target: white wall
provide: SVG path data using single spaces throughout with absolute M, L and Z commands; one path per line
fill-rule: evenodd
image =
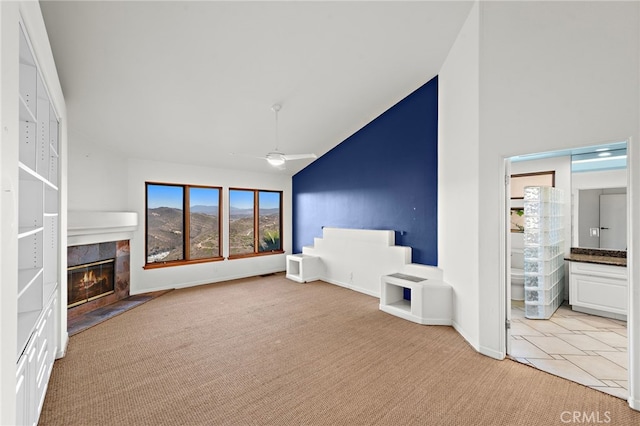
M 629 303 L 628 324 L 633 324 L 628 329 L 628 346 L 630 354 L 629 361 L 629 405 L 636 410 L 640 410 L 640 327 L 636 326 L 640 323 L 640 210 L 640 166 L 640 140 L 636 135 L 628 149 L 628 164 L 636 166 L 629 167 L 627 192 L 629 203 L 627 207 L 628 217 L 628 247 L 627 270 L 629 281 Z M 640 104 L 640 92 L 637 98 Z
M 139 225 L 131 240 L 131 294 L 189 286 L 281 271 L 285 270 L 285 255 L 272 255 L 207 263 L 144 270 L 145 232 L 145 181 L 217 186 L 223 187 L 223 254 L 227 256 L 228 226 L 228 187 L 283 190 L 283 249 L 291 254 L 291 178 L 282 174 L 264 174 L 190 166 L 182 164 L 164 163 L 125 158 L 114 152 L 106 150 L 94 141 L 88 140 L 77 134 L 70 134 L 69 153 L 69 210 L 128 211 L 138 212 Z
M 283 233 L 282 238 L 284 251 L 291 254 L 291 178 L 282 174 L 264 174 L 175 164 L 133 159 L 127 161 L 128 173 L 128 180 L 125 186 L 128 199 L 127 210 L 138 212 L 139 226 L 130 241 L 131 259 L 131 293 L 135 294 L 163 289 L 184 287 L 281 271 L 285 270 L 285 254 L 260 256 L 248 258 L 144 270 L 145 258 L 145 181 L 200 185 L 223 186 L 223 236 L 223 255 L 228 256 L 228 187 L 234 187 L 283 191 Z
M 475 49 L 462 49 L 458 40 L 440 73 L 441 123 L 446 126 L 438 144 L 442 149 L 439 167 L 445 175 L 439 189 L 443 201 L 439 206 L 439 218 L 459 218 L 461 202 L 455 203 L 456 189 L 446 178 L 454 170 L 464 174 L 471 197 L 466 197 L 465 223 L 470 223 L 470 232 L 461 234 L 445 224 L 440 225 L 439 265 L 444 269 L 445 280 L 451 281 L 450 268 L 463 264 L 470 269 L 478 267 L 478 285 L 455 282 L 457 311 L 478 312 L 478 331 L 466 320 L 462 325 L 467 339 L 483 353 L 500 358 L 505 354 L 505 229 L 504 159 L 515 155 L 572 148 L 632 138 L 632 144 L 638 144 L 639 126 L 638 60 L 640 11 L 638 3 L 586 2 L 479 2 L 479 59 Z M 457 67 L 466 66 L 470 74 L 479 67 L 479 88 L 468 87 L 465 106 L 478 102 L 479 118 L 479 142 L 472 136 L 477 122 L 464 117 L 461 111 L 446 106 L 462 97 L 452 83 L 464 71 L 453 69 L 454 59 Z M 451 132 L 469 132 L 465 144 L 457 143 Z M 470 292 L 470 297 L 458 296 L 461 289 Z M 448 150 L 458 149 L 459 155 L 447 154 Z M 634 229 L 634 239 L 640 238 L 640 231 Z M 640 181 L 639 171 L 630 179 Z M 472 157 L 477 151 L 478 157 L 476 165 Z M 477 228 L 478 243 L 472 236 Z M 468 22 L 461 32 L 470 30 Z M 469 129 L 455 129 L 455 124 Z M 458 252 L 452 247 L 464 247 Z
M 477 257 L 479 266 L 479 297 L 475 300 L 465 300 L 463 309 L 479 310 L 480 327 L 478 337 L 480 351 L 491 356 L 504 355 L 506 345 L 504 331 L 505 307 L 505 245 L 502 234 L 504 226 L 504 158 L 525 153 L 551 151 L 631 138 L 631 165 L 640 158 L 638 145 L 640 112 L 639 101 L 640 3 L 591 2 L 480 2 L 480 145 L 479 172 L 476 178 L 481 189 L 478 215 L 468 220 L 478 220 L 481 246 Z M 631 405 L 640 408 L 640 356 L 630 362 L 630 373 L 633 377 L 630 385 Z M 630 350 L 640 354 L 640 331 L 630 330 Z M 638 201 L 640 186 L 640 170 L 631 171 L 631 182 L 637 185 L 630 195 Z M 631 282 L 640 271 L 637 260 L 639 253 L 632 251 Z M 637 225 L 633 230 L 631 247 L 640 248 L 640 232 Z M 631 300 L 632 308 L 640 308 L 640 290 L 635 289 Z M 459 163 L 448 157 L 440 166 L 446 168 L 459 167 Z M 456 214 L 446 204 L 440 215 Z M 442 233 L 439 237 L 450 241 L 453 236 Z M 633 220 L 640 220 L 640 213 L 632 211 Z M 452 265 L 454 258 L 441 260 Z M 475 260 L 464 258 L 465 263 Z
M 479 238 L 479 204 L 482 190 L 478 184 L 479 164 L 479 61 L 479 8 L 476 3 L 472 8 L 439 74 L 438 173 L 438 265 L 443 271 L 443 279 L 453 287 L 454 293 L 453 323 L 456 330 L 478 350 L 479 322 L 479 262 L 479 253 L 482 249 Z
M 638 84 L 639 20 L 638 3 L 582 2 L 555 3 L 549 2 L 489 2 L 481 4 L 481 51 L 480 108 L 482 112 L 480 128 L 480 184 L 483 190 L 480 208 L 480 238 L 486 245 L 480 256 L 481 346 L 495 349 L 505 347 L 496 329 L 502 322 L 504 307 L 499 298 L 504 283 L 503 274 L 499 267 L 502 256 L 500 241 L 494 237 L 500 230 L 502 163 L 504 157 L 522 153 L 550 151 L 636 137 L 639 131 Z
M 69 135 L 69 168 L 68 172 L 69 180 L 68 186 L 69 194 L 68 206 L 69 210 L 90 211 L 126 211 L 128 207 L 128 196 L 125 190 L 128 181 L 127 177 L 128 171 L 126 158 L 103 148 L 98 141 L 90 140 L 72 131 Z

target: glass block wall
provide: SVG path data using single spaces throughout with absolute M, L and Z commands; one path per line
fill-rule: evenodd
M 564 232 L 563 201 L 563 190 L 551 187 L 525 187 L 524 194 L 524 259 L 525 281 L 525 317 L 531 319 L 549 319 L 563 301 L 564 295 L 564 243 L 563 236 Z

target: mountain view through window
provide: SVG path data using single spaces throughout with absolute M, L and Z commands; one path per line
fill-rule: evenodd
M 277 191 L 269 191 L 238 189 L 231 189 L 229 193 L 229 256 L 254 254 L 281 250 L 281 201 L 282 193 Z
M 220 197 L 220 188 L 164 184 L 155 184 L 147 183 L 147 209 L 146 236 L 147 264 L 173 262 L 213 258 L 220 257 L 219 205 Z M 187 248 L 185 241 L 190 242 Z

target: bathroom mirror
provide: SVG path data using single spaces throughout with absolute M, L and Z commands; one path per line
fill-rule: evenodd
M 577 241 L 577 246 L 587 248 L 594 248 L 618 250 L 626 250 L 627 236 L 627 230 L 626 207 L 627 203 L 626 194 L 626 187 L 611 188 L 578 189 L 574 194 L 574 203 L 577 203 L 576 215 L 577 223 Z
M 572 156 L 572 176 L 572 246 L 577 247 L 616 250 L 627 250 L 627 186 L 626 143 L 624 147 L 618 147 L 614 150 L 598 151 Z M 607 163 L 612 163 L 610 168 L 601 168 Z M 596 169 L 595 164 L 601 167 Z M 602 154 L 611 154 L 606 156 Z

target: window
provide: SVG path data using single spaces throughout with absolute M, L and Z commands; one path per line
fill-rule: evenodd
M 229 194 L 229 258 L 278 252 L 282 252 L 281 232 L 282 228 L 282 191 L 268 191 L 248 189 L 230 189 Z
M 147 250 L 147 263 L 174 261 L 184 259 L 184 186 L 147 184 L 147 218 L 146 222 Z
M 216 188 L 189 187 L 189 237 L 190 259 L 205 259 L 209 258 L 220 257 L 220 224 L 219 220 L 220 212 L 220 190 Z
M 194 263 L 221 259 L 220 240 L 220 204 L 221 189 L 216 187 L 208 187 L 187 185 L 152 183 L 146 183 L 146 266 L 166 266 L 189 263 Z

